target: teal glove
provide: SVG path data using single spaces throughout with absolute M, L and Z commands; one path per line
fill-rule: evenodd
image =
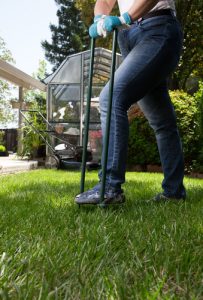
M 97 24 L 95 23 L 93 24 L 89 27 L 89 34 L 91 38 L 95 38 L 99 37 L 99 35 L 97 29 Z
M 98 15 L 94 17 L 94 23 L 96 23 L 105 15 Z
M 89 30 L 89 34 L 91 38 L 96 38 L 100 36 L 106 37 L 106 32 L 103 27 L 104 18 L 107 16 L 104 15 L 98 15 L 94 17 L 94 23 L 90 26 Z
M 120 16 L 121 17 L 114 16 L 96 15 L 94 19 L 94 23 L 90 26 L 89 30 L 89 34 L 91 38 L 96 38 L 100 36 L 106 37 L 107 33 L 113 31 L 114 29 L 123 25 L 128 25 L 132 24 L 132 22 L 131 18 L 127 12 Z
M 104 18 L 104 22 L 103 26 L 106 31 L 109 32 L 113 31 L 114 29 L 123 25 L 131 25 L 132 23 L 132 21 L 130 16 L 127 12 L 120 16 L 121 17 L 113 16 L 107 16 Z

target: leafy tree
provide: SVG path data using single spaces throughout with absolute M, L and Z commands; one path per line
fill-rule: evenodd
M 42 46 L 45 51 L 45 55 L 48 61 L 54 65 L 54 71 L 58 67 L 67 56 L 87 49 L 87 31 L 86 27 L 81 19 L 81 13 L 75 5 L 75 1 L 69 0 L 54 0 L 58 6 L 57 14 L 58 18 L 58 26 L 51 24 L 50 29 L 52 33 L 52 42 L 44 41 L 42 42 Z
M 5 61 L 8 62 L 14 63 L 14 59 L 13 59 L 11 51 L 6 48 L 6 44 L 3 39 L 3 38 L 0 37 L 0 58 Z
M 45 113 L 46 109 L 46 93 L 36 89 L 34 90 L 27 90 L 24 94 L 24 100 L 25 102 L 29 102 L 35 105 L 41 106 L 41 108 Z M 43 80 L 46 76 L 46 72 L 47 64 L 44 60 L 40 60 L 37 72 L 33 73 L 32 76 L 34 78 L 38 80 Z
M 9 121 L 12 121 L 14 117 L 11 106 L 9 101 L 9 97 L 11 96 L 12 85 L 8 83 L 8 82 L 4 80 L 0 80 L 0 122 L 4 124 Z M 4 41 L 0 36 L 0 59 L 5 60 L 3 61 L 14 63 L 14 60 L 10 51 L 11 50 L 8 50 Z
M 94 18 L 94 6 L 96 2 L 96 0 L 76 0 L 76 5 L 81 12 L 81 17 L 87 28 L 91 25 Z M 97 40 L 97 45 L 98 47 L 102 47 L 110 49 L 112 48 L 112 35 L 110 34 L 105 39 L 101 38 Z M 116 5 L 112 13 L 113 14 L 118 14 L 118 6 Z
M 180 22 L 183 31 L 184 39 L 183 49 L 181 59 L 178 67 L 176 71 L 173 76 L 173 89 L 181 89 L 185 90 L 188 78 L 192 75 L 195 75 L 202 79 L 203 75 L 203 53 L 202 49 L 203 45 L 202 41 L 203 31 L 203 25 L 202 27 L 203 19 L 203 4 L 202 0 L 190 0 L 184 1 L 180 0 L 176 0 L 177 17 Z
M 45 147 L 44 142 L 40 136 L 34 132 L 31 126 L 25 122 L 23 129 L 23 149 L 22 153 L 18 153 L 24 156 L 35 157 L 39 155 L 39 150 L 40 148 L 45 156 Z M 24 95 L 24 101 L 31 103 L 31 109 L 40 111 L 46 119 L 46 93 L 38 90 L 27 90 Z M 26 116 L 31 124 L 39 131 L 46 131 L 46 125 L 43 121 L 41 117 L 37 114 L 31 111 L 26 113 Z M 36 73 L 33 73 L 33 77 L 37 79 L 41 80 L 45 77 L 46 71 L 46 61 L 40 60 L 38 69 Z

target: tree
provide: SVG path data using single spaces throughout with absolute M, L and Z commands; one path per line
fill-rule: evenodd
M 24 101 L 31 103 L 31 109 L 30 111 L 25 114 L 31 124 L 35 127 L 38 131 L 45 132 L 46 128 L 46 124 L 45 124 L 40 116 L 31 110 L 33 110 L 40 111 L 42 115 L 46 118 L 46 93 L 38 90 L 27 90 L 24 95 Z M 22 156 L 26 155 L 27 156 L 34 157 L 39 155 L 39 149 L 43 151 L 43 155 L 45 155 L 45 147 L 44 142 L 40 136 L 36 133 L 30 125 L 24 122 L 23 133 L 23 150 L 21 154 Z M 46 71 L 46 62 L 43 60 L 39 60 L 39 66 L 37 72 L 32 75 L 35 79 L 41 80 L 45 77 Z
M 34 90 L 26 90 L 26 92 L 24 94 L 24 101 L 32 103 L 34 105 L 41 106 L 43 110 L 43 112 L 46 112 L 46 93 L 36 89 Z M 39 62 L 39 66 L 38 67 L 37 72 L 33 73 L 32 76 L 34 78 L 41 81 L 42 80 L 46 77 L 46 72 L 47 64 L 44 60 L 40 60 Z
M 202 24 L 203 20 L 203 4 L 202 0 L 190 0 L 184 1 L 180 0 L 176 0 L 177 17 L 180 22 L 183 32 L 184 39 L 182 55 L 180 61 L 179 65 L 177 69 L 172 78 L 172 85 L 173 89 L 181 89 L 185 90 L 187 81 L 190 76 L 195 74 L 202 79 L 203 73 L 202 71 L 203 67 L 203 50 L 202 52 L 203 45 L 202 38 L 203 32 L 203 28 Z
M 15 118 L 14 117 L 11 106 L 9 100 L 10 95 L 11 97 L 11 91 L 13 87 L 6 81 L 4 80 L 0 80 L 0 122 L 4 124 L 9 121 L 11 121 Z M 14 63 L 14 60 L 10 51 L 11 50 L 8 50 L 4 41 L 0 36 L 0 58 L 5 61 Z
M 57 14 L 58 18 L 58 26 L 51 24 L 50 29 L 52 33 L 52 42 L 44 41 L 42 42 L 42 46 L 45 51 L 45 55 L 48 61 L 54 65 L 54 71 L 58 67 L 67 56 L 87 49 L 88 40 L 87 29 L 84 23 L 81 19 L 81 13 L 75 5 L 75 1 L 69 0 L 54 0 L 58 6 Z
M 76 6 L 81 12 L 81 16 L 84 23 L 87 28 L 91 25 L 94 18 L 94 6 L 96 2 L 96 0 L 76 0 Z M 105 39 L 101 38 L 97 40 L 97 46 L 99 47 L 103 47 L 108 49 L 112 49 L 112 35 L 110 34 Z M 112 13 L 113 14 L 118 14 L 118 6 L 116 5 Z

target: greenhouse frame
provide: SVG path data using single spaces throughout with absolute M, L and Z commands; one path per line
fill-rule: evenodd
M 83 132 L 85 111 L 88 89 L 89 68 L 90 60 L 90 50 L 69 56 L 68 56 L 53 74 L 46 78 L 45 82 L 47 85 L 47 117 L 48 121 L 55 129 L 59 133 L 75 145 L 82 145 L 83 139 Z M 100 122 L 99 99 L 99 95 L 102 89 L 109 79 L 110 73 L 112 52 L 103 48 L 96 48 L 95 53 L 93 75 L 93 81 L 91 105 L 90 120 L 89 145 L 93 152 L 95 161 L 100 156 L 101 148 L 101 129 Z M 116 68 L 118 68 L 122 61 L 121 54 L 116 54 Z M 57 140 L 54 145 L 57 146 Z

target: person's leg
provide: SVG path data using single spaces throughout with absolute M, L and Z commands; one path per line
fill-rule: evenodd
M 128 32 L 126 47 L 131 50 L 117 71 L 116 70 L 113 98 L 113 103 L 110 134 L 108 162 L 107 165 L 107 185 L 120 189 L 121 184 L 125 182 L 125 174 L 127 153 L 128 137 L 128 121 L 127 112 L 130 106 L 141 99 L 163 81 L 173 70 L 179 59 L 181 45 L 179 29 L 176 29 L 176 25 L 173 21 L 160 26 L 156 29 L 156 33 L 150 32 L 144 30 L 144 25 L 133 28 Z M 109 85 L 107 83 L 100 96 L 101 120 L 103 135 L 105 132 Z M 101 171 L 99 175 L 101 178 Z M 170 107 L 169 112 L 170 115 Z
M 179 198 L 185 198 L 185 189 L 183 185 L 184 169 L 183 155 L 182 151 L 182 147 L 176 122 L 176 118 L 173 106 L 171 102 L 167 87 L 166 81 L 164 81 L 146 95 L 138 104 L 148 120 L 150 125 L 154 130 L 156 137 L 158 147 L 163 170 L 164 174 L 164 179 L 162 185 L 164 192 L 165 197 Z

